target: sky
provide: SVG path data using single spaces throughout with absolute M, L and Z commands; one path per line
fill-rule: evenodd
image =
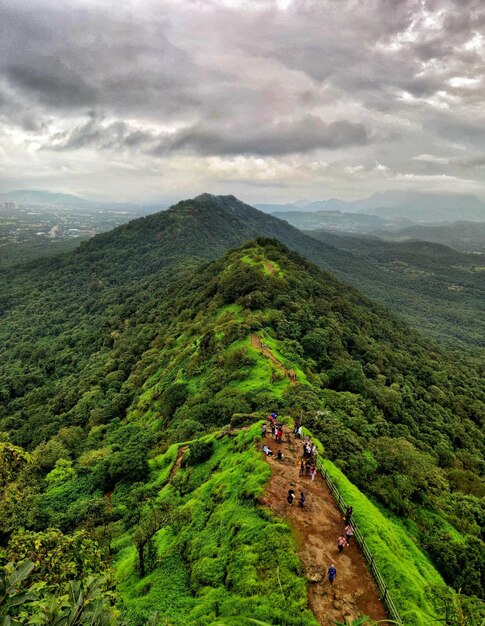
M 251 202 L 279 202 L 336 197 L 352 199 L 389 189 L 473 193 L 485 199 L 485 0 L 61 0 L 0 0 L 0 191 L 23 188 L 47 189 L 97 198 L 130 201 L 189 197 L 202 192 L 231 193 Z

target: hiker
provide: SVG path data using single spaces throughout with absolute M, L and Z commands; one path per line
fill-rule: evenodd
M 272 411 L 271 416 L 275 421 L 277 417 L 277 415 L 274 411 L 273 413 Z
M 302 476 L 304 475 L 305 471 L 305 467 L 304 460 L 302 459 L 300 464 L 300 468 L 299 475 Z
M 305 466 L 306 474 L 308 476 L 310 475 L 310 471 L 311 465 L 310 459 L 307 459 Z
M 284 457 L 282 452 L 280 451 L 282 450 L 278 450 L 277 457 L 278 461 L 282 462 Z
M 267 456 L 272 456 L 273 454 L 272 450 L 266 445 L 264 446 L 263 447 L 263 453 L 264 451 Z
M 276 431 L 276 427 L 274 422 L 275 421 L 271 422 L 271 430 L 272 436 L 275 436 Z
M 333 583 L 337 574 L 337 569 L 336 571 L 335 565 L 332 564 L 328 570 L 328 576 L 330 584 L 331 585 L 333 586 Z
M 312 465 L 310 469 L 311 479 L 313 481 L 314 481 L 317 474 L 317 471 L 315 465 Z
M 316 446 L 315 443 L 312 447 L 311 451 L 311 455 L 315 460 L 318 453 L 318 451 Z
M 298 506 L 302 508 L 304 508 L 305 500 L 305 496 L 303 492 L 300 492 L 300 497 L 298 502 Z
M 350 540 L 354 535 L 354 530 L 351 524 L 350 523 L 345 527 L 345 531 L 347 540 L 347 548 L 350 544 Z
M 337 542 L 339 555 L 340 554 L 343 552 L 344 547 L 346 543 L 346 538 L 342 535 L 340 535 Z
M 346 507 L 345 516 L 345 524 L 348 525 L 352 522 L 351 521 L 353 511 L 353 507 L 352 506 L 348 506 Z
M 282 440 L 283 428 L 281 425 L 278 429 L 277 434 L 277 443 L 282 443 Z
M 293 434 L 297 435 L 300 424 L 298 419 L 296 419 L 294 423 Z
M 295 493 L 293 489 L 291 489 L 288 491 L 287 500 L 289 505 L 292 506 L 295 497 Z
M 302 429 L 301 425 L 300 425 L 297 430 L 297 435 L 298 439 L 300 439 L 301 441 L 302 435 Z
M 265 438 L 266 436 L 267 428 L 266 424 L 263 424 L 262 427 L 262 438 Z

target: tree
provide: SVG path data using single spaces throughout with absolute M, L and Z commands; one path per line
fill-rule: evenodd
M 146 515 L 140 522 L 133 536 L 133 541 L 137 549 L 139 560 L 139 571 L 142 578 L 145 576 L 146 568 L 146 551 L 151 541 L 155 534 L 169 523 L 171 518 L 172 512 L 171 507 L 166 503 L 155 507 L 150 504 L 149 509 Z

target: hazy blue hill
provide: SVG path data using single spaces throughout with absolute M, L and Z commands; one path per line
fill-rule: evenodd
M 485 204 L 473 194 L 441 193 L 394 190 L 389 190 L 384 192 L 378 192 L 369 197 L 353 201 L 345 201 L 337 199 L 332 199 L 312 202 L 299 207 L 302 212 L 327 211 L 357 212 L 377 215 L 382 218 L 391 219 L 406 219 L 417 222 L 434 222 L 444 220 L 454 221 L 461 220 L 485 221 Z M 272 212 L 291 211 L 295 209 L 294 205 L 257 205 L 258 208 Z
M 56 193 L 48 191 L 27 189 L 25 190 L 14 190 L 0 194 L 0 199 L 21 204 L 54 204 L 74 206 L 86 206 L 92 203 L 89 201 L 81 197 L 68 194 Z
M 369 198 L 351 203 L 355 209 L 364 212 L 373 213 L 382 217 L 404 217 L 414 221 L 425 222 L 433 222 L 443 220 L 466 220 L 483 221 L 485 217 L 485 204 L 472 194 L 432 193 L 405 191 L 388 191 L 376 193 Z
M 277 211 L 272 213 L 273 216 L 286 221 L 297 228 L 303 230 L 325 229 L 352 232 L 366 233 L 385 228 L 386 222 L 377 216 L 358 213 L 343 212 L 339 210 L 318 210 L 314 211 Z
M 458 221 L 453 223 L 440 224 L 420 224 L 409 226 L 399 229 L 392 233 L 385 230 L 380 231 L 378 230 L 375 234 L 386 239 L 391 239 L 397 241 L 408 239 L 413 239 L 433 242 L 449 246 L 461 250 L 476 252 L 485 252 L 485 222 Z

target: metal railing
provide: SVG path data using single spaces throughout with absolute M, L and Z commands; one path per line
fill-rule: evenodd
M 391 620 L 400 626 L 404 626 L 404 624 L 382 576 L 375 562 L 374 556 L 367 545 L 364 536 L 354 521 L 352 516 L 351 521 L 355 538 L 360 547 L 381 594 L 381 598 Z M 321 473 L 341 511 L 345 513 L 348 505 L 342 497 L 337 487 L 323 466 L 321 459 L 317 458 L 316 463 L 317 467 Z

